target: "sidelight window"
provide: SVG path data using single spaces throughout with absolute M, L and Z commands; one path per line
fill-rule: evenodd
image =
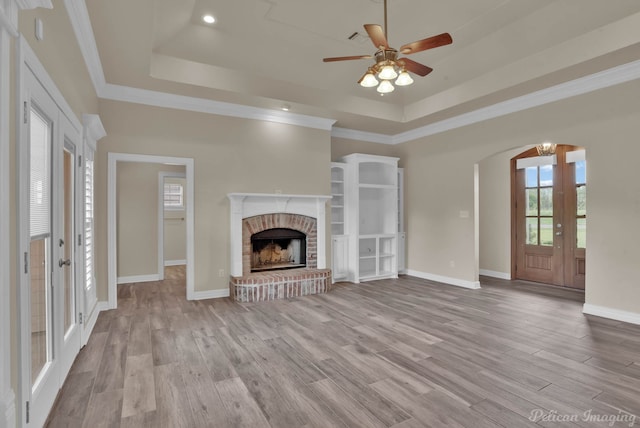
M 586 227 L 587 229 L 586 220 L 586 160 L 581 160 L 576 162 L 575 163 L 576 200 L 576 236 L 577 242 L 576 244 L 577 248 L 586 248 Z

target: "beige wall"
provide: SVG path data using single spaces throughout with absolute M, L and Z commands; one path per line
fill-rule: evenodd
M 638 279 L 640 252 L 640 228 L 638 222 L 640 207 L 640 182 L 637 178 L 638 159 L 640 159 L 640 144 L 638 144 L 638 123 L 640 123 L 640 112 L 628 116 L 607 120 L 599 126 L 590 124 L 582 131 L 586 140 L 587 172 L 587 248 L 586 303 L 640 314 L 640 283 Z M 636 83 L 635 97 L 640 97 L 640 84 Z
M 164 227 L 163 232 L 164 244 L 163 246 L 164 260 L 166 262 L 186 260 L 186 224 L 185 209 L 178 210 L 164 210 Z M 164 183 L 174 183 L 181 184 L 184 190 L 186 187 L 186 178 L 166 177 Z M 183 201 L 186 207 L 186 194 L 183 194 Z M 182 169 L 184 173 L 184 167 Z
M 503 274 L 507 276 L 511 274 L 511 192 L 510 159 L 527 149 L 523 147 L 498 153 L 480 161 L 479 166 L 479 267 L 481 275 L 486 270 L 493 274 Z
M 473 152 L 450 152 L 446 143 L 435 141 L 418 141 L 404 144 L 399 147 L 399 153 L 404 162 L 405 174 L 404 180 L 405 192 L 405 227 L 408 245 L 407 256 L 407 265 L 409 270 L 467 281 L 477 281 L 474 242 L 474 164 L 476 159 Z
M 96 211 L 106 213 L 106 194 L 107 152 L 113 152 L 185 157 L 195 159 L 194 203 L 195 207 L 195 291 L 227 289 L 228 283 L 229 260 L 229 204 L 226 194 L 233 192 L 243 192 L 307 194 L 330 194 L 330 132 L 276 123 L 218 116 L 101 100 L 99 112 L 108 135 L 98 145 L 96 189 Z M 97 260 L 99 299 L 107 300 L 106 216 L 97 219 Z M 225 277 L 218 276 L 219 269 L 224 269 Z
M 91 81 L 68 16 L 63 0 L 52 0 L 53 9 L 39 9 L 21 11 L 19 15 L 19 29 L 44 66 L 51 77 L 78 118 L 82 120 L 82 114 L 95 114 L 98 110 L 98 99 Z M 39 18 L 43 21 L 44 39 L 40 41 L 35 38 L 35 18 Z
M 583 146 L 587 149 L 588 171 L 588 216 L 586 301 L 591 304 L 640 314 L 640 287 L 637 282 L 637 262 L 640 258 L 640 247 L 634 244 L 640 240 L 640 228 L 633 226 L 640 204 L 640 182 L 635 178 L 634 165 L 640 154 L 640 147 L 637 143 L 637 125 L 640 121 L 640 106 L 637 102 L 640 92 L 640 82 L 636 81 L 469 126 L 401 145 L 398 151 L 405 163 L 405 207 L 407 220 L 409 269 L 467 281 L 475 281 L 474 221 L 459 217 L 459 211 L 468 209 L 473 217 L 474 197 L 473 187 L 474 165 L 480 161 L 480 179 L 482 183 L 483 160 L 494 154 L 548 140 L 563 144 Z M 497 228 L 495 239 L 506 243 L 506 229 Z M 485 255 L 479 255 L 487 266 L 501 267 Z M 481 198 L 481 207 L 492 202 Z
M 174 172 L 183 172 L 185 167 L 149 163 L 127 162 L 118 162 L 117 167 L 117 261 L 117 277 L 158 275 L 158 176 L 161 171 Z

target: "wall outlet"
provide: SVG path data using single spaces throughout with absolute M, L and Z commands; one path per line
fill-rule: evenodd
M 455 262 L 454 260 L 450 260 L 449 265 L 451 268 L 455 268 Z
M 225 273 L 225 270 L 223 269 L 219 269 L 218 276 L 220 277 L 224 277 Z

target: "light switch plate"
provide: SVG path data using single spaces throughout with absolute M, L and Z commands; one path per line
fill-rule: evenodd
M 44 38 L 43 22 L 40 18 L 36 18 L 35 21 L 35 36 L 37 40 L 43 40 Z

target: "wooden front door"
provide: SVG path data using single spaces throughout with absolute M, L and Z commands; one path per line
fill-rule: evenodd
M 549 157 L 539 158 L 535 147 L 512 159 L 512 258 L 514 278 L 576 288 L 584 289 L 586 233 L 586 162 L 582 156 L 575 156 L 580 153 L 580 148 L 574 146 L 558 145 L 555 158 Z

